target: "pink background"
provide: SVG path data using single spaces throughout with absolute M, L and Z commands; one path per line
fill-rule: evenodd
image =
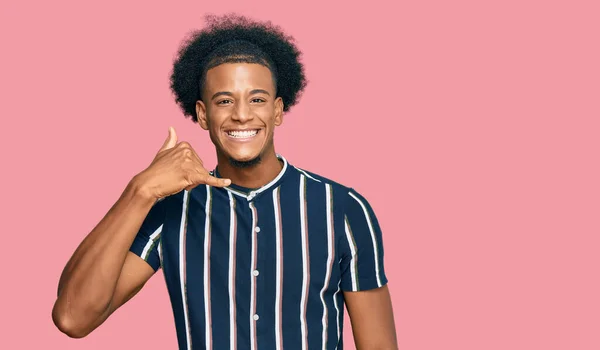
M 300 104 L 293 109 L 276 133 L 277 150 L 295 164 L 356 188 L 371 201 L 384 231 L 386 268 L 393 297 L 400 349 L 600 349 L 599 218 L 600 30 L 597 1 L 405 1 L 333 2 L 235 1 L 189 2 L 103 1 L 91 5 L 73 1 L 3 1 L 0 10 L 0 78 L 2 232 L 1 349 L 175 349 L 176 341 L 173 319 L 163 278 L 157 274 L 142 292 L 84 340 L 71 340 L 54 329 L 50 316 L 59 274 L 73 250 L 113 204 L 130 178 L 147 166 L 167 134 L 167 126 L 174 125 L 181 138 L 192 143 L 210 168 L 215 164 L 215 152 L 206 134 L 180 114 L 169 93 L 168 78 L 174 53 L 187 31 L 202 26 L 202 14 L 235 11 L 263 20 L 271 19 L 295 37 L 302 51 L 310 84 Z M 352 336 L 347 323 L 346 342 Z

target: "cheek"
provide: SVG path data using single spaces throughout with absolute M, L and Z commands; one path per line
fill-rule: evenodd
M 227 115 L 226 111 L 217 109 L 213 109 L 211 110 L 207 110 L 207 128 L 211 133 L 215 132 L 215 133 L 219 131 L 223 123 L 223 121 L 227 119 Z
M 263 106 L 255 110 L 256 115 L 262 120 L 264 124 L 270 126 L 274 125 L 275 121 L 275 111 L 274 106 L 270 105 L 266 106 Z

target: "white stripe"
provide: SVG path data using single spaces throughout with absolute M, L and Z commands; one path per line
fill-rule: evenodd
M 301 333 L 302 345 L 302 349 L 307 350 L 307 330 L 305 310 L 306 306 L 306 294 L 308 286 L 308 268 L 307 264 L 308 252 L 307 253 L 308 248 L 306 244 L 306 237 L 307 237 L 305 220 L 306 216 L 305 209 L 305 202 L 306 200 L 304 191 L 305 185 L 305 176 L 301 174 L 299 190 L 300 200 L 300 213 L 301 229 L 302 251 L 302 260 L 303 268 L 302 289 L 300 311 Z
M 212 349 L 211 319 L 210 290 L 210 283 L 209 279 L 210 267 L 210 239 L 211 231 L 210 227 L 211 205 L 211 193 L 210 186 L 206 185 L 206 189 L 205 220 L 204 229 L 205 227 L 204 238 L 204 302 L 205 308 L 204 312 L 205 320 L 205 343 L 206 349 Z
M 186 276 L 185 275 L 185 235 L 187 220 L 187 216 L 189 193 L 187 190 L 184 190 L 183 204 L 182 211 L 182 216 L 179 237 L 179 254 L 180 282 L 182 301 L 184 312 L 184 318 L 186 341 L 186 349 L 191 350 L 191 332 L 189 324 L 188 313 L 188 309 L 186 296 L 185 283 Z
M 352 291 L 358 291 L 357 284 L 357 272 L 355 267 L 356 265 L 355 260 L 357 259 L 357 255 L 356 250 L 354 245 L 354 241 L 352 237 L 348 222 L 346 216 L 344 219 L 345 226 L 345 230 L 347 241 L 351 251 L 351 259 L 350 263 L 351 275 L 352 287 Z
M 336 292 L 335 292 L 333 296 L 335 309 L 336 309 L 336 319 L 337 333 L 336 344 L 339 343 L 340 333 L 340 311 L 338 305 L 337 298 L 338 292 L 339 294 L 341 290 L 340 286 L 341 282 L 341 278 L 338 284 L 338 288 Z M 337 350 L 337 344 L 336 347 Z
M 158 251 L 160 263 L 161 268 L 163 266 L 163 262 L 162 249 L 162 245 L 161 243 L 163 242 L 159 242 L 158 247 Z
M 281 295 L 282 261 L 281 257 L 282 253 L 280 248 L 282 239 L 280 223 L 281 217 L 280 218 L 278 195 L 279 197 L 279 187 L 273 191 L 273 202 L 275 219 L 276 239 L 276 285 L 275 308 L 275 326 L 276 348 L 277 350 L 281 349 L 281 312 Z
M 244 198 L 248 198 L 248 196 L 244 193 L 233 189 L 228 187 L 224 188 L 230 193 L 232 193 Z
M 141 255 L 142 259 L 146 260 L 150 249 L 154 244 L 156 240 L 156 239 L 160 234 L 162 231 L 163 225 L 161 224 L 150 236 L 148 241 L 143 250 Z
M 380 278 L 380 272 L 378 252 L 375 234 L 370 217 L 364 203 L 351 192 L 349 194 L 360 204 L 364 212 L 368 225 L 370 232 L 373 245 L 374 253 L 375 267 L 378 286 L 381 287 L 382 285 Z
M 324 293 L 327 288 L 329 284 L 331 271 L 331 266 L 333 257 L 332 254 L 333 247 L 332 242 L 333 229 L 332 224 L 331 192 L 331 186 L 328 184 L 326 184 L 326 200 L 327 234 L 327 240 L 328 254 L 325 279 L 323 287 L 320 292 L 320 296 L 323 307 L 322 326 L 322 348 L 326 350 L 327 340 L 327 315 L 327 307 L 324 298 Z
M 320 182 L 321 182 L 321 181 L 313 177 L 304 170 L 299 168 L 295 166 L 294 166 L 296 169 L 307 177 L 315 181 Z
M 277 177 L 267 184 L 254 192 L 255 195 L 262 192 L 266 190 L 272 186 L 283 176 L 287 169 L 288 165 L 288 163 L 286 159 L 282 156 L 278 154 L 277 153 L 277 158 L 283 161 L 283 166 L 280 172 L 277 176 Z
M 255 350 L 256 325 L 253 317 L 256 312 L 255 307 L 255 277 L 253 276 L 253 272 L 255 268 L 256 234 L 255 230 L 256 226 L 256 211 L 252 202 L 248 203 L 252 213 L 252 229 L 251 236 L 252 234 L 251 247 L 251 264 L 249 274 L 250 272 L 251 279 L 250 290 L 251 288 L 250 305 L 250 312 L 249 316 L 250 324 L 250 337 L 251 349 Z
M 230 349 L 235 350 L 236 346 L 236 336 L 235 305 L 234 285 L 235 285 L 234 275 L 235 267 L 234 263 L 235 249 L 235 239 L 236 227 L 234 200 L 233 195 L 229 192 L 228 192 L 230 207 L 230 232 L 229 253 L 229 272 L 228 276 L 229 280 L 228 286 L 229 294 L 229 311 L 230 333 Z

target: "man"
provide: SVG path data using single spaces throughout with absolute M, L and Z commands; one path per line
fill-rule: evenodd
M 196 33 L 182 48 L 174 65 L 171 87 L 184 113 L 208 132 L 216 148 L 218 164 L 214 171 L 207 171 L 198 155 L 186 141 L 179 142 L 173 127 L 151 164 L 132 179 L 117 202 L 77 249 L 63 271 L 53 312 L 53 320 L 59 329 L 71 337 L 84 337 L 100 325 L 118 308 L 134 296 L 157 270 L 162 268 L 172 304 L 180 349 L 342 349 L 343 307 L 347 306 L 357 349 L 396 349 L 396 338 L 392 309 L 383 263 L 382 235 L 375 214 L 366 199 L 354 190 L 315 174 L 295 167 L 274 151 L 273 130 L 282 123 L 284 113 L 295 104 L 306 83 L 299 52 L 290 38 L 273 25 L 231 15 L 220 18 L 210 16 L 207 28 Z

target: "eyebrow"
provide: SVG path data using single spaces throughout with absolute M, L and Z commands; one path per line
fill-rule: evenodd
M 216 93 L 211 97 L 211 100 L 213 100 L 218 97 L 221 96 L 225 95 L 226 96 L 232 96 L 234 95 L 230 92 L 225 91 L 221 91 Z M 251 95 L 254 94 L 260 93 L 265 94 L 270 96 L 269 92 L 263 89 L 253 89 L 255 90 L 251 90 L 250 93 Z

